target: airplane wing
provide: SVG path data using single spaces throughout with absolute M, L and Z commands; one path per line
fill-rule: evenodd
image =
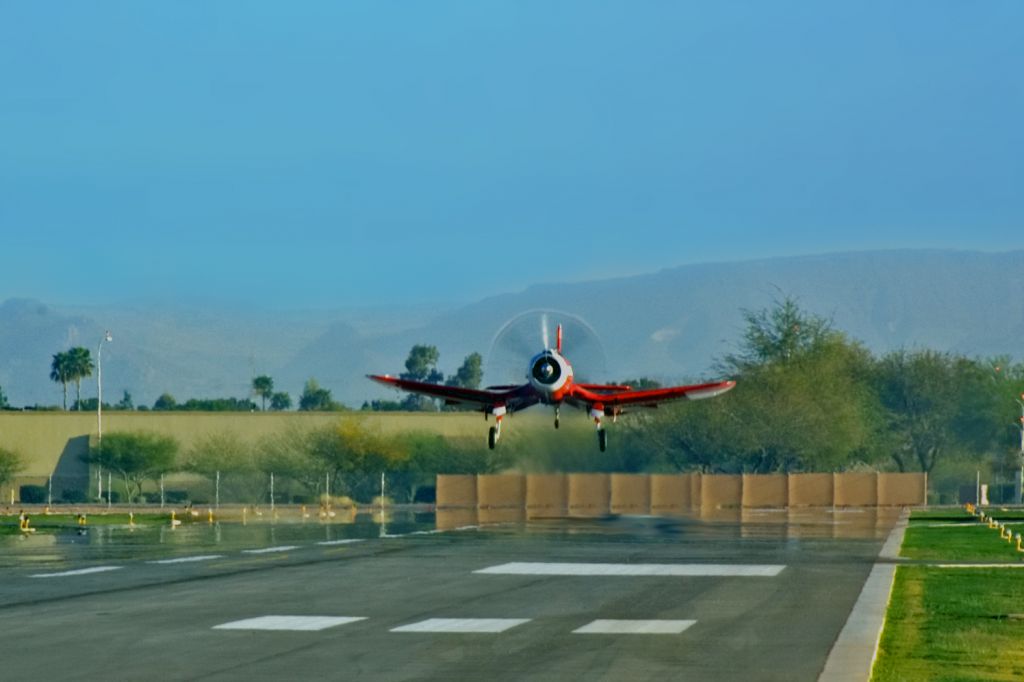
M 629 390 L 609 393 L 592 391 L 581 386 L 573 394 L 573 398 L 590 404 L 601 403 L 605 408 L 631 405 L 653 407 L 660 403 L 675 400 L 695 400 L 715 397 L 732 389 L 735 385 L 735 381 L 730 381 L 644 390 Z
M 385 375 L 367 375 L 369 379 L 387 386 L 444 400 L 447 404 L 464 404 L 489 409 L 503 405 L 509 412 L 521 410 L 539 402 L 536 393 L 528 383 L 520 386 L 499 387 L 495 390 L 481 390 L 400 379 Z

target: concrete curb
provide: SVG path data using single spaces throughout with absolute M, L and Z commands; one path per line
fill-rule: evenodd
M 909 520 L 910 510 L 905 509 L 889 535 L 879 554 L 879 558 L 887 561 L 875 563 L 854 606 L 848 619 L 831 650 L 818 682 L 869 682 L 877 653 L 897 565 L 893 560 L 897 558 Z

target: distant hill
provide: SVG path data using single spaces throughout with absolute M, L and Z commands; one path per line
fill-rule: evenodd
M 362 377 L 369 372 L 399 372 L 412 344 L 429 342 L 441 350 L 441 370 L 452 373 L 468 352 L 487 352 L 496 331 L 514 315 L 535 308 L 562 310 L 582 317 L 597 331 L 606 350 L 608 379 L 647 375 L 669 381 L 710 375 L 715 359 L 734 348 L 743 327 L 742 310 L 759 309 L 784 295 L 795 296 L 806 310 L 834 319 L 835 325 L 876 351 L 923 346 L 975 355 L 1005 354 L 1020 358 L 1024 333 L 1024 251 L 997 253 L 905 250 L 850 253 L 683 266 L 639 276 L 587 282 L 542 284 L 440 312 L 423 308 L 302 312 L 156 307 L 61 308 L 21 299 L 0 303 L 0 383 L 13 404 L 59 403 L 61 389 L 47 379 L 51 354 L 77 343 L 94 349 L 105 327 L 114 330 L 116 341 L 104 347 L 104 394 L 113 403 L 128 388 L 138 403 L 150 404 L 164 390 L 178 397 L 244 396 L 254 373 L 270 373 L 278 388 L 297 396 L 306 378 L 314 376 L 341 400 L 357 407 L 364 399 L 390 396 Z M 83 385 L 83 396 L 95 396 L 95 382 Z M 572 338 L 566 338 L 566 353 L 572 358 Z

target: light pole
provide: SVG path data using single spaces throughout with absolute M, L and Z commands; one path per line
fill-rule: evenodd
M 1014 493 L 1015 503 L 1019 505 L 1022 503 L 1022 493 L 1024 493 L 1024 394 L 1021 394 L 1021 399 L 1016 400 L 1021 407 L 1020 428 L 1020 448 L 1018 462 L 1015 473 Z
M 108 330 L 101 339 L 97 347 L 97 448 L 101 451 L 102 439 L 102 348 L 104 342 L 112 342 L 112 333 Z M 98 496 L 102 501 L 102 470 L 98 470 Z

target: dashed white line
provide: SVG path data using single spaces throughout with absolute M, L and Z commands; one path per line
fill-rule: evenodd
M 283 552 L 294 550 L 299 548 L 299 546 L 291 545 L 284 546 L 280 546 L 258 549 L 242 550 L 242 553 L 251 554 L 261 554 Z
M 354 543 L 363 542 L 363 539 L 341 539 L 337 540 L 322 541 L 315 543 L 320 546 L 332 546 L 350 544 Z
M 34 574 L 29 577 L 36 578 L 65 577 L 84 575 L 104 572 L 122 569 L 122 566 L 97 566 L 94 567 L 51 573 Z
M 751 564 L 638 564 L 512 562 L 474 571 L 480 574 L 577 576 L 659 576 L 684 577 L 775 577 L 786 567 L 783 565 Z
M 500 633 L 529 621 L 531 619 L 490 618 L 464 618 L 460 619 L 446 618 L 433 618 L 419 622 L 394 628 L 389 631 L 399 633 L 415 632 L 422 633 L 480 633 L 493 634 Z
M 623 620 L 599 619 L 573 631 L 574 634 L 677 634 L 681 633 L 696 623 L 696 620 Z
M 318 631 L 366 619 L 364 617 L 294 616 L 270 615 L 240 620 L 213 626 L 213 629 L 236 630 L 307 631 Z
M 207 561 L 221 558 L 225 555 L 204 555 L 183 557 L 168 559 L 147 561 L 147 563 L 154 564 L 170 564 L 187 563 Z

